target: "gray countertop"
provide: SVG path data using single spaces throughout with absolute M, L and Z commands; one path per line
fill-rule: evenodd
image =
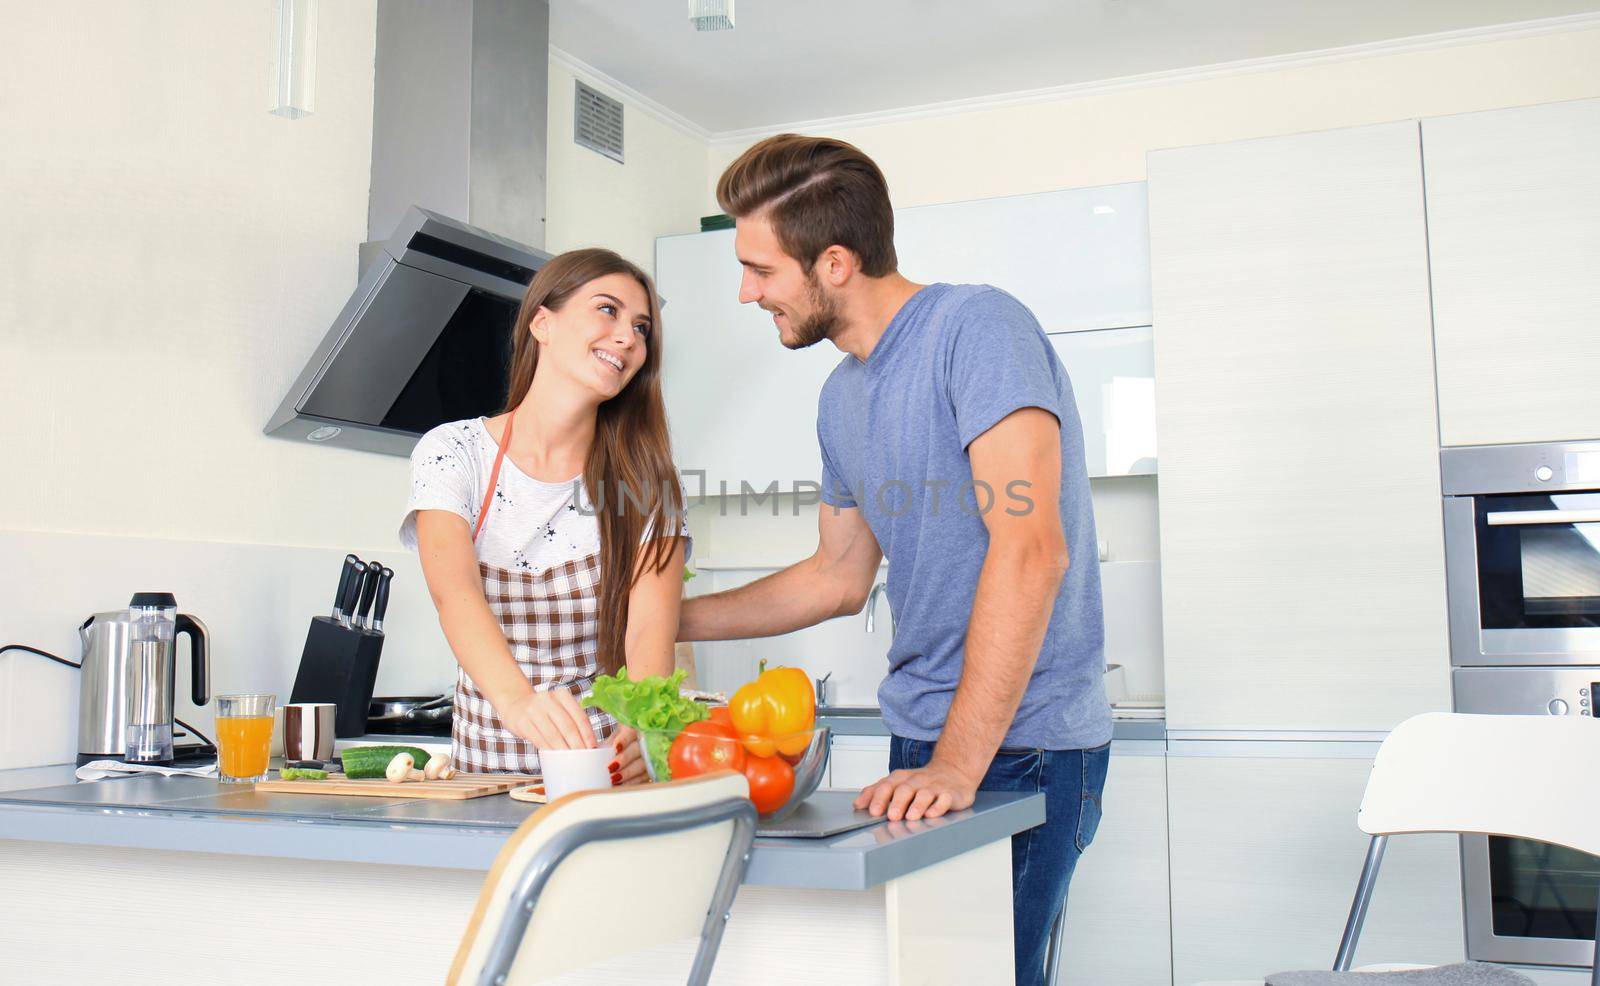
M 889 736 L 890 732 L 877 708 L 868 706 L 823 706 L 817 710 L 817 722 L 830 728 L 834 735 L 875 736 Z M 1166 725 L 1164 719 L 1117 719 L 1113 718 L 1113 742 L 1124 740 L 1166 740 Z
M 414 866 L 488 870 L 507 835 L 540 807 L 499 796 L 453 801 L 259 793 L 206 778 L 139 776 L 76 783 L 71 765 L 0 772 L 0 839 Z M 1045 813 L 1043 795 L 982 793 L 971 809 L 916 823 L 876 821 L 864 828 L 821 839 L 757 837 L 746 884 L 834 890 L 864 890 L 1042 823 Z M 848 814 L 854 791 L 822 791 L 807 803 L 821 810 Z

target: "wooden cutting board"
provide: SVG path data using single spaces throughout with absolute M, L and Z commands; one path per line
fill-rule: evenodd
M 420 781 L 397 783 L 382 779 L 351 780 L 340 774 L 330 774 L 326 780 L 272 780 L 255 783 L 255 790 L 262 792 L 318 795 L 365 796 L 396 798 L 462 800 L 504 793 L 512 789 L 542 782 L 538 775 L 514 774 L 460 774 L 449 780 Z

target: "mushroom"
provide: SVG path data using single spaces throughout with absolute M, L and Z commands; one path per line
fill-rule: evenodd
M 451 764 L 450 758 L 443 754 L 435 754 L 429 759 L 424 771 L 424 775 L 427 780 L 448 780 L 455 776 L 456 771 Z
M 409 753 L 400 753 L 392 760 L 386 769 L 385 776 L 388 781 L 395 783 L 424 779 L 424 773 L 415 769 L 415 760 Z

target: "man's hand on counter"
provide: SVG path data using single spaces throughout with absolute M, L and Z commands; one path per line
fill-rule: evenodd
M 973 803 L 979 780 L 968 777 L 965 773 L 935 758 L 922 768 L 911 770 L 898 770 L 862 790 L 853 806 L 858 809 L 866 808 L 873 816 L 886 815 L 892 821 L 939 817 L 948 811 L 968 809 Z

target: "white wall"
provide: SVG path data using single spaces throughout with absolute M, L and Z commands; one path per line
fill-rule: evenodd
M 554 253 L 585 246 L 607 246 L 653 273 L 656 236 L 698 230 L 698 217 L 718 211 L 704 200 L 708 150 L 706 141 L 668 122 L 596 74 L 577 69 L 553 50 L 549 69 L 548 114 L 546 251 Z M 574 142 L 574 86 L 579 76 L 587 84 L 624 102 L 624 163 L 619 163 Z
M 1149 150 L 1600 95 L 1600 28 L 1354 58 L 1325 58 L 1276 69 L 1175 75 L 1171 81 L 1131 86 L 1085 87 L 1079 95 L 983 110 L 872 123 L 826 124 L 798 129 L 843 138 L 865 149 L 885 172 L 897 207 L 1142 180 Z M 714 140 L 706 195 L 709 202 L 719 173 L 761 135 Z
M 208 620 L 217 642 L 216 685 L 288 691 L 308 617 L 328 607 L 343 552 L 375 553 L 398 572 L 381 688 L 442 686 L 452 665 L 426 604 L 415 562 L 398 549 L 394 533 L 406 493 L 407 465 L 402 459 L 267 439 L 260 429 L 356 284 L 357 246 L 365 237 L 373 97 L 375 10 L 372 0 L 320 4 L 315 114 L 294 122 L 267 113 L 271 0 L 198 5 L 142 0 L 122 3 L 10 4 L 6 26 L 14 43 L 0 73 L 0 131 L 6 135 L 0 182 L 10 233 L 0 244 L 0 643 L 24 642 L 77 659 L 76 626 L 91 612 L 123 606 L 135 590 L 174 590 L 182 608 Z M 0 767 L 67 760 L 75 753 L 76 675 L 25 654 L 0 655 Z
M 389 544 L 406 470 L 401 460 L 267 439 L 260 430 L 355 285 L 357 246 L 365 236 L 371 129 L 375 13 L 372 2 L 321 4 L 315 114 L 295 122 L 266 113 L 273 7 L 269 1 L 198 5 L 145 2 L 11 5 L 8 28 L 16 42 L 2 104 L 8 159 L 0 172 L 12 235 L 0 240 L 0 361 L 8 379 L 0 391 L 0 431 L 6 451 L 6 482 L 0 484 L 0 526 L 255 543 L 365 546 Z

